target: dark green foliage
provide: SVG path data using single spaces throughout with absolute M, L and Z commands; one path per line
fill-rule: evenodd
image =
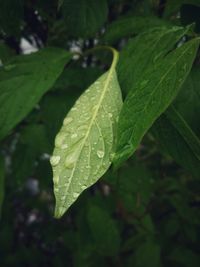
M 200 0 L 194 0 L 26 0 L 0 0 L 0 197 L 0 267 L 170 267 L 200 267 L 200 89 L 200 55 L 199 51 L 200 13 Z M 55 206 L 55 194 L 57 199 L 56 210 L 56 217 L 64 216 L 58 220 L 54 218 Z M 28 55 L 29 49 L 37 52 Z M 54 140 L 58 133 L 62 138 Z M 50 160 L 54 150 L 55 158 Z M 124 103 L 121 103 L 121 91 Z

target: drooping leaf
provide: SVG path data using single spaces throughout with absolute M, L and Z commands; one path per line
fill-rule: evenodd
M 183 137 L 191 149 L 198 160 L 200 161 L 200 141 L 193 131 L 192 130 L 187 123 L 183 118 L 173 106 L 172 106 L 166 111 L 166 115 L 173 125 Z
M 128 43 L 121 52 L 120 57 L 119 63 L 117 67 L 117 71 L 119 76 L 119 81 L 123 91 L 127 94 L 130 90 L 134 90 L 134 86 L 137 81 L 143 77 L 144 71 L 151 67 L 159 60 L 164 57 L 167 52 L 171 50 L 180 39 L 182 37 L 188 32 L 189 28 L 175 27 L 168 28 L 164 27 L 158 27 L 150 30 L 137 36 L 136 38 L 130 39 Z
M 0 217 L 1 219 L 2 204 L 3 204 L 4 196 L 4 189 L 5 191 L 4 184 L 5 173 L 4 170 L 4 162 L 2 157 L 0 157 Z
M 24 56 L 17 56 L 13 58 L 6 64 L 0 68 L 0 139 L 6 136 L 11 129 L 25 117 L 38 102 L 44 93 L 51 88 L 58 77 L 61 73 L 66 63 L 70 60 L 71 56 L 69 53 L 64 50 L 56 48 L 46 48 L 32 54 Z
M 71 0 L 64 0 L 62 6 L 63 15 L 64 17 L 67 29 L 69 35 L 75 37 L 90 37 L 92 36 L 102 27 L 106 20 L 108 12 L 107 0 L 103 0 L 99 1 L 95 0 L 81 0 L 77 1 Z
M 170 118 L 167 114 L 163 114 L 154 124 L 152 129 L 155 136 L 158 141 L 166 152 L 172 156 L 176 161 L 186 169 L 190 171 L 195 177 L 199 178 L 200 168 L 200 162 L 189 143 L 188 144 L 186 136 L 184 139 L 183 132 L 177 129 L 177 125 L 173 123 L 172 122 Z
M 198 136 L 200 136 L 200 92 L 199 87 L 200 83 L 199 79 L 200 73 L 200 68 L 198 67 L 194 67 L 191 71 L 186 81 L 180 91 L 180 92 L 175 100 L 174 105 L 178 112 L 179 112 L 189 125 L 196 134 Z
M 55 149 L 51 160 L 54 176 L 54 190 L 56 198 L 56 204 L 55 217 L 61 217 L 64 213 L 84 190 L 95 183 L 105 172 L 109 167 L 111 163 L 111 154 L 113 153 L 115 132 L 116 130 L 117 118 L 121 109 L 122 102 L 120 90 L 116 74 L 115 67 L 117 59 L 116 53 L 113 63 L 109 71 L 104 74 L 83 93 L 77 101 L 64 120 L 63 125 L 55 140 Z
M 164 20 L 159 19 L 158 17 L 150 16 L 143 17 L 143 16 L 127 16 L 119 19 L 108 25 L 102 39 L 102 43 L 103 42 L 110 44 L 113 44 L 120 40 L 121 38 L 130 37 L 137 34 L 141 33 L 141 32 L 149 30 L 149 29 L 157 26 L 162 27 L 160 26 L 170 25 L 170 23 Z
M 132 155 L 146 132 L 151 126 L 156 119 L 160 116 L 174 99 L 188 74 L 192 66 L 199 44 L 199 39 L 197 38 L 188 42 L 171 52 L 151 68 L 147 69 L 142 78 L 137 81 L 132 91 L 130 91 L 126 99 L 121 112 L 118 125 L 118 139 L 115 160 L 115 165 L 118 165 Z

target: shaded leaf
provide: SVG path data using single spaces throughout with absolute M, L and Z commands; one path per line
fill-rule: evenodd
M 50 147 L 49 142 L 47 138 L 45 130 L 44 125 L 34 124 L 30 124 L 21 131 L 18 143 L 15 151 L 13 155 L 12 164 L 12 169 L 14 180 L 13 184 L 22 185 L 26 179 L 32 175 L 34 167 L 36 167 L 36 161 L 42 154 L 51 152 L 50 151 Z
M 71 0 L 64 0 L 62 6 L 63 15 L 64 17 L 68 33 L 70 35 L 74 37 L 90 37 L 94 35 L 103 25 L 107 19 L 108 11 L 107 1 L 105 0 L 98 1 L 96 0 L 81 0 L 77 1 Z
M 24 56 L 17 56 L 9 61 L 5 66 L 0 69 L 0 127 L 1 125 L 0 134 L 0 139 L 6 136 L 11 129 L 25 117 L 38 102 L 44 93 L 51 88 L 58 77 L 61 73 L 66 63 L 70 60 L 71 56 L 69 53 L 64 50 L 55 48 L 46 48 L 32 54 Z
M 175 100 L 174 105 L 177 110 L 183 117 L 190 126 L 199 137 L 200 135 L 200 92 L 199 88 L 200 82 L 199 83 L 200 67 L 196 67 L 191 70 L 191 71 L 189 75 L 180 92 Z
M 136 149 L 145 133 L 150 128 L 153 123 L 165 110 L 174 99 L 188 74 L 192 66 L 199 44 L 199 38 L 190 41 L 168 54 L 165 58 L 161 60 L 146 71 L 141 79 L 139 79 L 135 85 L 134 90 L 130 91 L 126 99 L 121 112 L 118 127 L 118 140 L 115 158 L 115 165 L 118 165 L 131 156 Z
M 109 44 L 113 44 L 120 40 L 122 38 L 126 37 L 130 37 L 136 34 L 138 34 L 149 29 L 157 26 L 162 27 L 160 26 L 170 25 L 170 23 L 166 21 L 162 20 L 157 17 L 153 16 L 145 16 L 147 17 L 141 16 L 127 16 L 119 19 L 115 21 L 108 25 L 106 29 L 105 33 L 102 38 L 102 42 L 108 43 Z
M 4 197 L 4 189 L 5 191 L 4 184 L 5 175 L 4 166 L 4 161 L 2 157 L 0 157 L 0 219 L 1 217 L 2 208 Z
M 114 136 L 116 128 L 117 120 L 122 104 L 121 93 L 118 82 L 115 69 L 117 58 L 117 54 L 115 54 L 113 63 L 109 71 L 104 74 L 83 93 L 69 112 L 63 123 L 63 125 L 55 140 L 55 148 L 51 162 L 53 168 L 54 178 L 54 190 L 56 198 L 56 204 L 55 217 L 61 217 L 64 213 L 84 190 L 95 183 L 106 171 L 109 167 L 111 163 L 111 155 L 113 152 L 114 140 Z
M 164 150 L 166 152 L 170 155 L 182 166 L 186 169 L 190 171 L 195 177 L 199 178 L 200 169 L 200 165 L 199 160 L 198 160 L 188 144 L 180 133 L 165 114 L 163 114 L 154 124 L 152 129 L 154 134 L 161 146 Z
M 173 125 L 182 136 L 187 143 L 198 160 L 200 161 L 200 141 L 193 131 L 192 130 L 187 123 L 183 118 L 173 106 L 172 106 L 166 111 L 166 115 Z
M 119 81 L 123 91 L 127 94 L 130 90 L 134 90 L 134 87 L 137 81 L 143 77 L 144 73 L 148 68 L 152 68 L 153 65 L 162 58 L 163 58 L 166 53 L 171 50 L 180 39 L 182 37 L 188 32 L 189 28 L 175 27 L 168 28 L 164 27 L 159 27 L 154 29 L 153 29 L 139 35 L 136 38 L 130 39 L 128 43 L 121 52 L 120 57 L 119 63 L 117 67 L 117 71 L 119 76 Z
M 101 254 L 109 256 L 117 255 L 119 251 L 120 245 L 120 235 L 119 230 L 116 223 L 113 219 L 108 212 L 100 207 L 94 205 L 90 205 L 89 208 L 87 216 L 88 218 L 89 229 L 90 229 L 93 240 L 93 245 L 96 249 L 99 254 Z

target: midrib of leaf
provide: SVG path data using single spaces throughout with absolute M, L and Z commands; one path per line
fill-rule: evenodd
M 150 94 L 151 96 L 155 94 L 153 93 L 155 93 L 157 89 L 166 77 L 174 67 L 177 63 L 184 55 L 190 48 L 191 47 L 193 43 L 192 44 L 191 43 L 189 47 L 188 45 L 188 48 L 184 51 L 183 52 L 177 59 L 170 67 L 167 72 L 163 75 L 156 87 L 153 89 L 151 94 Z M 150 102 L 150 97 L 149 100 L 146 105 L 145 105 L 143 110 L 145 111 Z M 126 129 L 126 131 L 130 129 L 131 128 L 135 128 L 134 127 L 138 120 L 136 120 L 134 126 L 130 127 L 130 128 Z M 134 132 L 134 130 L 132 130 L 131 137 L 128 139 L 132 139 Z M 136 93 L 132 95 L 131 98 L 133 98 L 137 92 L 134 92 Z M 183 79 L 182 83 L 182 85 L 184 81 Z
M 80 155 L 84 146 L 85 142 L 89 136 L 90 131 L 93 124 L 96 123 L 97 125 L 96 118 L 97 114 L 103 100 L 108 87 L 110 81 L 112 77 L 113 72 L 116 66 L 118 59 L 118 53 L 115 49 L 111 47 L 107 47 L 107 49 L 111 50 L 113 54 L 113 61 L 109 71 L 108 70 L 108 75 L 104 86 L 103 89 L 102 94 L 99 101 L 97 108 L 95 110 L 94 115 L 93 115 L 87 131 L 85 136 L 83 140 L 79 150 L 79 154 L 77 158 L 79 158 Z M 65 192 L 67 192 L 71 184 L 72 179 L 74 174 L 74 172 L 76 168 L 78 160 L 77 160 L 74 165 L 71 175 L 69 178 L 69 182 L 67 188 L 66 186 Z M 98 127 L 97 127 L 98 129 L 100 128 Z M 90 148 L 91 150 L 91 147 Z

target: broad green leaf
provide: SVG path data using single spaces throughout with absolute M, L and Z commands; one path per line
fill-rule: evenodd
M 180 92 L 175 100 L 174 105 L 177 110 L 183 117 L 197 135 L 200 136 L 200 89 L 199 91 L 200 82 L 199 78 L 200 74 L 200 68 L 198 67 L 194 67 L 191 71 L 189 75 Z
M 117 120 L 122 104 L 121 93 L 118 82 L 115 69 L 117 58 L 116 51 L 111 69 L 104 74 L 83 93 L 69 112 L 64 120 L 63 125 L 55 140 L 55 149 L 51 161 L 54 177 L 54 189 L 56 200 L 56 206 L 55 215 L 57 218 L 61 217 L 64 213 L 84 190 L 95 183 L 106 171 L 109 168 L 114 147 L 114 140 L 116 129 Z
M 56 48 L 46 48 L 32 54 L 24 56 L 17 56 L 9 61 L 9 62 L 0 68 L 0 139 L 6 136 L 12 128 L 26 116 L 40 100 L 44 93 L 52 87 L 54 83 L 61 73 L 66 63 L 70 60 L 71 56 L 69 53 L 64 50 Z
M 0 157 L 0 217 L 1 219 L 2 204 L 3 204 L 4 196 L 4 180 L 5 176 L 4 167 L 4 162 L 2 157 Z
M 66 25 L 67 30 L 69 35 L 73 37 L 90 37 L 94 35 L 101 28 L 105 22 L 107 18 L 108 12 L 107 0 L 96 1 L 94 0 L 81 0 L 77 1 L 71 0 L 64 0 L 62 5 L 62 9 L 64 18 Z
M 171 155 L 178 163 L 186 169 L 190 171 L 195 177 L 199 178 L 200 168 L 200 162 L 198 158 L 194 152 L 192 148 L 188 142 L 186 137 L 184 137 L 182 131 L 176 127 L 178 127 L 179 126 L 172 122 L 168 114 L 163 114 L 154 124 L 152 129 L 154 134 L 158 141 L 161 145 L 164 150 L 165 151 Z M 183 125 L 184 126 L 186 125 L 186 121 Z M 179 117 L 181 116 L 179 113 Z M 186 129 L 190 126 L 186 127 Z
M 120 235 L 119 230 L 116 223 L 110 215 L 107 210 L 104 209 L 96 205 L 90 205 L 89 208 L 87 216 L 89 227 L 93 240 L 93 245 L 96 249 L 98 253 L 102 255 L 109 256 L 117 255 L 119 251 L 120 245 Z
M 115 158 L 115 165 L 118 165 L 132 155 L 136 149 L 145 133 L 150 128 L 153 123 L 165 110 L 174 99 L 188 74 L 192 66 L 199 44 L 199 39 L 197 38 L 186 43 L 180 47 L 169 53 L 161 60 L 156 63 L 144 73 L 142 78 L 137 81 L 132 91 L 130 91 L 126 99 L 121 112 L 118 125 L 118 140 Z
M 183 137 L 188 144 L 191 149 L 195 155 L 198 160 L 200 161 L 200 141 L 193 131 L 192 130 L 187 123 L 183 118 L 173 106 L 172 106 L 166 111 L 166 115 L 173 125 Z
M 108 25 L 102 39 L 102 43 L 103 42 L 110 44 L 116 43 L 118 41 L 122 38 L 126 37 L 130 37 L 136 34 L 138 34 L 149 29 L 157 26 L 162 27 L 160 26 L 170 25 L 170 23 L 157 17 L 153 16 L 131 16 L 127 17 L 127 16 L 119 19 Z
M 152 29 L 146 32 L 139 35 L 135 38 L 131 39 L 121 52 L 120 57 L 119 63 L 117 67 L 117 71 L 119 76 L 119 81 L 123 91 L 126 93 L 134 89 L 135 84 L 139 79 L 143 78 L 144 71 L 151 67 L 159 60 L 164 57 L 167 52 L 171 50 L 180 39 L 182 37 L 188 32 L 189 28 L 175 27 L 168 28 L 164 27 L 157 27 L 159 28 Z

